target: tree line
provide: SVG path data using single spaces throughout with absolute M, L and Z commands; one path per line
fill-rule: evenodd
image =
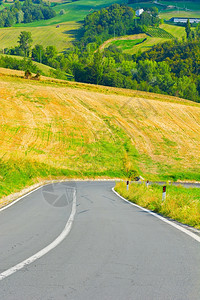
M 51 18 L 55 16 L 56 14 L 54 10 L 45 2 L 41 0 L 35 0 L 35 2 L 32 2 L 32 0 L 25 0 L 22 4 L 19 0 L 15 0 L 13 5 L 9 7 L 7 7 L 0 11 L 0 27 L 12 27 L 14 24 L 19 23 L 28 23 L 39 20 L 46 20 Z

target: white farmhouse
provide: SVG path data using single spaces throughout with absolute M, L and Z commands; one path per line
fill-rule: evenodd
M 139 17 L 144 11 L 144 9 L 140 9 L 136 10 L 136 16 Z

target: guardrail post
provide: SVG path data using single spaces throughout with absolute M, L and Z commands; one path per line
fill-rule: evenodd
M 166 198 L 166 186 L 163 186 L 162 200 L 163 202 Z
M 127 181 L 127 192 L 129 189 L 129 181 Z

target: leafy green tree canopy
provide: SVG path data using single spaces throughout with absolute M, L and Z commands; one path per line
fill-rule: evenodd
M 19 44 L 19 48 L 24 52 L 24 56 L 27 57 L 29 54 L 31 48 L 31 44 L 33 41 L 31 36 L 31 32 L 22 31 L 20 34 L 18 42 Z

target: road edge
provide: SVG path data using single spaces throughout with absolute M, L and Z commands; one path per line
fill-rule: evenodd
M 172 226 L 178 230 L 181 231 L 197 241 L 198 242 L 200 243 L 200 236 L 197 235 L 190 231 L 175 223 L 155 213 L 132 202 L 131 202 L 123 197 L 117 192 L 115 190 L 113 186 L 112 190 L 114 193 L 124 201 L 150 214 L 164 222 Z

